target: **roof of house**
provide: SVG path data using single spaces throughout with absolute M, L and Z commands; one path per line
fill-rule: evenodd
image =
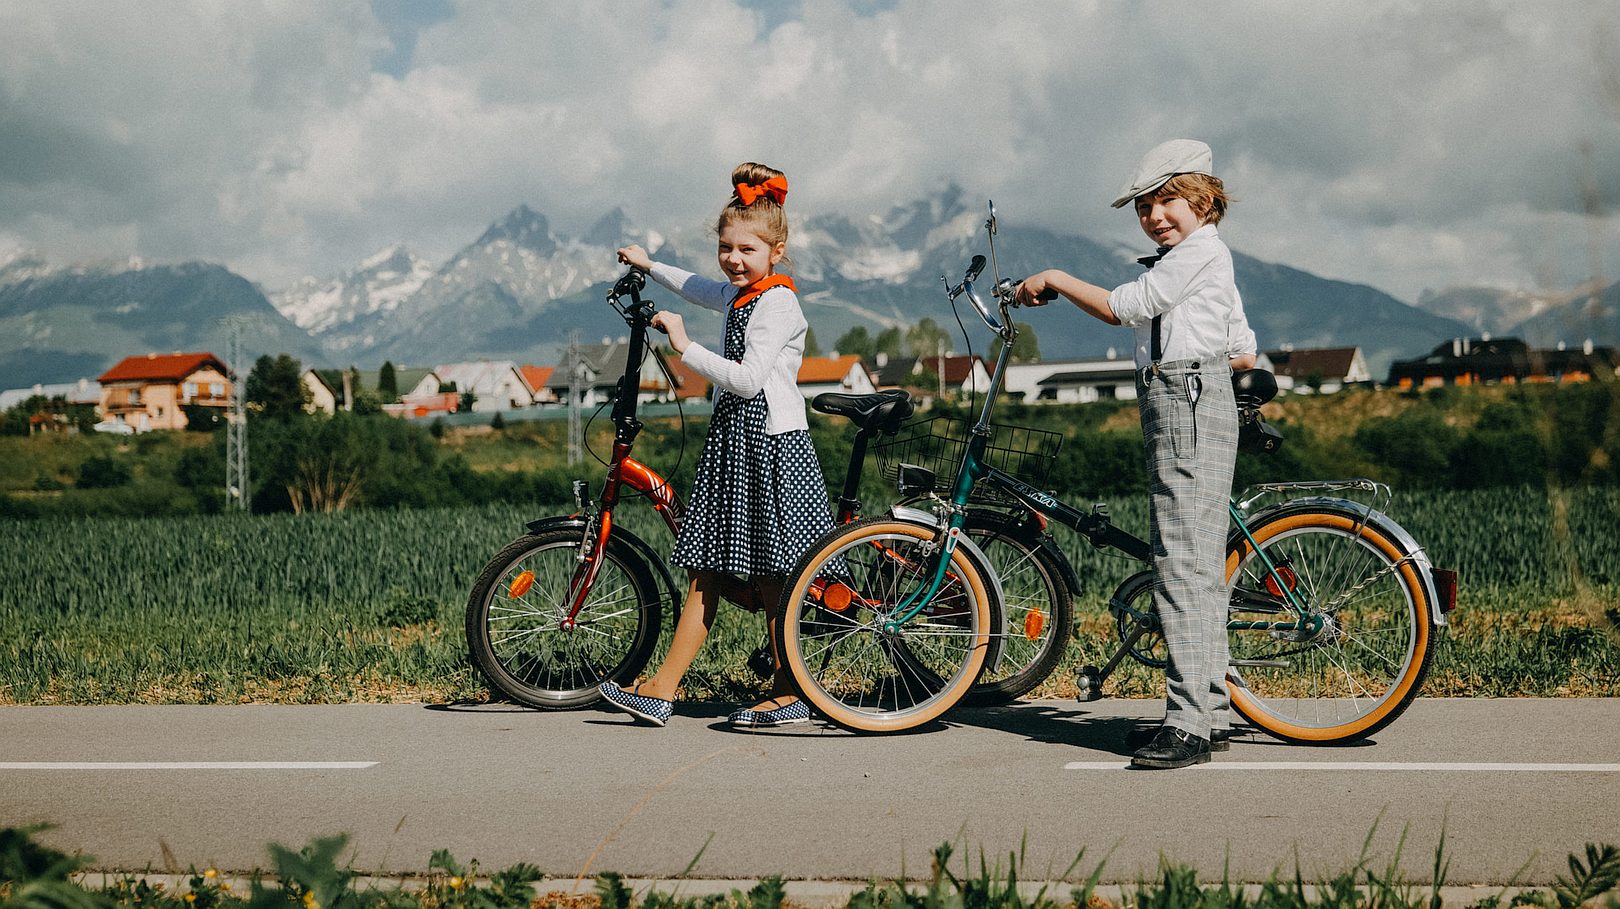
M 1097 368 L 1075 369 L 1057 372 L 1039 381 L 1038 386 L 1082 385 L 1134 380 L 1136 370 L 1133 363 L 1115 360 L 1097 364 Z
M 797 375 L 797 382 L 802 384 L 840 383 L 860 361 L 859 355 L 850 354 L 836 357 L 804 357 Z
M 958 384 L 965 383 L 973 372 L 976 365 L 982 364 L 982 359 L 977 355 L 962 355 L 943 357 L 943 377 L 947 383 Z M 940 358 L 923 358 L 924 368 L 937 372 L 940 364 Z
M 531 364 L 523 364 L 519 368 L 524 379 L 531 389 L 538 390 L 546 387 L 555 369 L 554 367 L 542 367 Z
M 672 356 L 663 358 L 675 380 L 677 398 L 685 399 L 707 397 L 710 385 L 708 380 L 685 365 L 681 358 Z
M 142 381 L 181 381 L 201 369 L 211 367 L 223 374 L 229 374 L 227 366 L 215 355 L 206 352 L 176 353 L 165 355 L 153 354 L 127 357 L 99 377 L 98 381 L 102 383 Z
M 1278 375 L 1302 379 L 1316 375 L 1326 378 L 1342 378 L 1350 375 L 1359 347 L 1339 347 L 1332 348 L 1281 350 L 1267 351 L 1266 355 L 1273 365 L 1272 371 Z

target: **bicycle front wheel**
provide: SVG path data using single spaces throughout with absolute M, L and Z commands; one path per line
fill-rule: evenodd
M 1432 657 L 1435 632 L 1422 579 L 1390 534 L 1354 513 L 1314 511 L 1279 515 L 1250 529 L 1258 549 L 1239 534 L 1227 551 L 1227 574 L 1231 587 L 1229 638 L 1231 667 L 1228 676 L 1232 705 L 1246 719 L 1273 735 L 1292 742 L 1330 744 L 1363 739 L 1395 720 L 1418 693 Z M 1290 593 L 1308 610 L 1303 620 L 1286 605 Z
M 965 695 L 981 671 L 991 643 L 992 605 L 982 576 L 961 550 L 954 551 L 937 590 L 923 599 L 939 564 L 937 528 L 889 518 L 874 518 L 842 526 L 818 541 L 802 559 L 784 596 L 784 618 L 777 623 L 777 648 L 801 696 L 824 717 L 842 728 L 864 733 L 892 733 L 912 729 L 936 719 Z
M 494 688 L 516 702 L 539 708 L 573 708 L 599 700 L 598 686 L 602 681 L 631 682 L 651 657 L 660 627 L 661 602 L 658 585 L 639 556 L 625 546 L 610 541 L 595 579 L 573 623 L 566 623 L 570 589 L 580 564 L 581 531 L 570 528 L 525 535 L 506 547 L 488 563 L 476 581 L 466 610 L 466 634 L 473 661 Z

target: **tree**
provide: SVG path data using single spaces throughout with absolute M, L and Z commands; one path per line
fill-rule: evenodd
M 1026 323 L 1016 323 L 1017 335 L 1014 341 L 1010 362 L 1019 363 L 1031 363 L 1040 361 L 1038 340 L 1032 326 Z M 989 355 L 992 362 L 998 357 L 1001 347 L 1001 340 L 998 336 L 992 343 Z
M 807 331 L 805 346 L 804 355 L 808 357 L 818 357 L 822 356 L 822 351 L 813 328 Z
M 286 419 L 304 415 L 306 406 L 310 401 L 309 393 L 302 380 L 302 369 L 299 361 L 283 352 L 273 358 L 268 354 L 259 356 L 247 379 L 245 397 L 249 409 L 263 416 L 279 419 Z
M 900 327 L 890 327 L 879 334 L 874 343 L 874 354 L 884 354 L 891 358 L 896 358 L 901 355 L 903 348 L 903 336 Z
M 835 343 L 836 351 L 842 355 L 855 354 L 864 359 L 870 357 L 873 352 L 872 340 L 865 326 L 857 325 L 844 333 Z
M 385 361 L 379 371 L 377 390 L 384 403 L 392 403 L 399 398 L 396 369 L 391 361 Z
M 947 351 L 951 349 L 949 334 L 930 318 L 925 318 L 907 330 L 905 337 L 907 352 L 914 357 L 930 357 L 937 356 L 941 350 Z

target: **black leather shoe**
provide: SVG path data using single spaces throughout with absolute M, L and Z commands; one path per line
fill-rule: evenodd
M 1167 726 L 1161 728 L 1150 743 L 1134 753 L 1131 762 L 1132 767 L 1159 769 L 1177 769 L 1210 761 L 1210 744 L 1207 740 Z
M 1132 751 L 1138 750 L 1152 742 L 1163 726 L 1138 726 L 1127 732 L 1125 739 L 1125 746 Z M 1233 734 L 1231 729 L 1218 729 L 1212 730 L 1209 746 L 1210 752 L 1224 752 L 1230 750 L 1230 740 Z

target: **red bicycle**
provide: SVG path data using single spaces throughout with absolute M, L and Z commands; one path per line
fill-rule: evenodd
M 636 416 L 648 327 L 656 308 L 640 297 L 646 275 L 634 269 L 617 281 L 607 299 L 630 327 L 629 351 L 612 413 L 615 435 L 599 497 L 592 502 L 585 480 L 573 481 L 577 512 L 529 522 L 525 533 L 497 553 L 479 574 L 468 601 L 465 625 L 472 660 L 494 688 L 513 701 L 538 708 L 576 708 L 596 701 L 600 682 L 631 683 L 652 656 L 666 611 L 675 617 L 683 599 L 659 550 L 615 521 L 615 511 L 625 499 L 639 496 L 649 503 L 673 533 L 678 531 L 685 512 L 684 502 L 667 479 L 630 455 L 643 425 Z M 863 395 L 821 394 L 811 404 L 819 412 L 848 418 L 858 427 L 838 507 L 838 522 L 853 520 L 859 509 L 857 493 L 868 442 L 881 433 L 893 435 L 913 412 L 912 400 L 904 390 Z M 751 612 L 762 606 L 752 584 L 735 577 L 723 596 Z

